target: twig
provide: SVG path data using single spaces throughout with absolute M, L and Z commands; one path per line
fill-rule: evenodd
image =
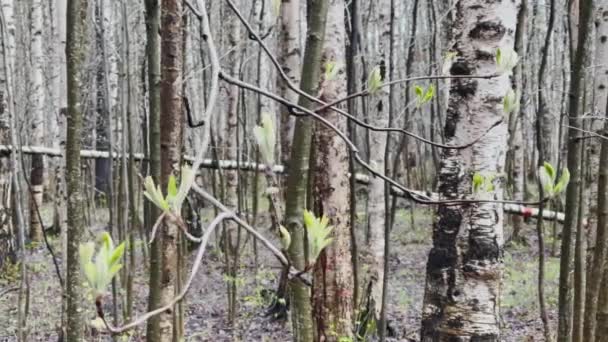
M 103 310 L 101 300 L 96 301 L 98 315 L 103 321 L 108 331 L 114 334 L 121 334 L 145 322 L 152 317 L 172 308 L 173 306 L 181 301 L 190 289 L 195 276 L 199 270 L 206 248 L 210 235 L 220 223 L 227 219 L 233 218 L 233 214 L 228 212 L 222 212 L 210 223 L 201 239 L 201 243 L 198 250 L 192 269 L 190 276 L 181 292 L 168 303 L 164 306 L 149 312 L 139 317 L 133 321 L 120 327 L 113 327 L 106 319 Z
M 317 112 L 330 108 L 334 111 L 346 117 L 361 126 L 375 131 L 384 132 L 398 132 L 439 148 L 450 149 L 464 149 L 473 145 L 486 135 L 493 128 L 500 124 L 502 120 L 494 124 L 481 136 L 471 142 L 458 146 L 453 146 L 437 143 L 419 136 L 406 130 L 398 128 L 382 128 L 366 124 L 349 113 L 330 104 L 328 104 L 316 97 L 305 92 L 295 85 L 285 73 L 277 59 L 272 53 L 264 41 L 263 37 L 259 36 L 236 6 L 232 0 L 226 0 L 229 6 L 249 32 L 250 39 L 256 40 L 273 64 L 276 70 L 288 87 L 300 95 L 305 97 L 310 100 L 323 106 L 314 111 Z M 414 80 L 451 79 L 471 79 L 478 78 L 487 79 L 501 76 L 497 74 L 490 74 L 488 75 L 469 75 L 423 76 L 401 79 L 388 82 L 381 86 L 384 87 L 400 83 Z M 367 96 L 370 92 L 365 90 L 359 93 L 352 94 L 338 101 L 339 103 L 358 96 Z M 302 113 L 293 112 L 291 114 L 300 115 Z
M 0 291 L 0 298 L 1 298 L 5 295 L 11 292 L 17 291 L 21 288 L 17 286 L 16 286 L 14 287 L 13 287 Z
M 441 200 L 430 197 L 423 192 L 407 188 L 384 174 L 375 170 L 362 158 L 356 145 L 338 128 L 322 116 L 304 107 L 289 101 L 282 97 L 253 85 L 230 76 L 221 71 L 220 78 L 228 83 L 236 85 L 244 89 L 252 91 L 274 100 L 284 105 L 291 111 L 295 109 L 305 113 L 311 116 L 316 120 L 335 132 L 345 143 L 349 149 L 353 154 L 355 161 L 375 176 L 382 179 L 414 201 L 421 204 L 432 205 L 444 205 L 448 206 L 457 205 L 487 203 L 518 204 L 533 205 L 538 205 L 540 202 L 526 202 L 503 200 L 460 199 L 456 200 Z

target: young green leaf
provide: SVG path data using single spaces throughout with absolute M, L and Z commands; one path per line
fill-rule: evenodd
M 325 65 L 325 79 L 328 80 L 334 80 L 339 71 L 339 68 L 337 62 L 333 61 L 328 61 Z
M 415 85 L 414 87 L 415 93 L 419 100 L 423 97 L 424 90 L 423 89 L 421 86 Z
M 144 183 L 145 190 L 143 194 L 147 198 L 159 208 L 164 211 L 169 211 L 169 205 L 165 199 L 159 186 L 155 186 L 154 182 L 150 176 L 147 176 Z
M 181 168 L 181 172 L 180 183 L 179 188 L 171 204 L 174 215 L 175 213 L 178 217 L 181 213 L 181 209 L 182 205 L 186 198 L 191 188 L 195 178 L 195 174 L 191 167 L 187 165 L 183 165 Z
M 91 242 L 84 243 L 79 246 L 80 262 L 81 269 L 85 276 L 86 281 L 94 292 L 95 296 L 104 295 L 107 288 L 118 271 L 122 266 L 118 262 L 122 256 L 125 248 L 124 242 L 115 248 L 109 233 L 103 232 L 99 239 L 100 245 L 95 256 L 95 243 Z
M 418 85 L 414 85 L 414 91 L 417 98 L 417 107 L 420 107 L 431 100 L 433 98 L 435 90 L 434 85 L 430 84 L 426 89 Z
M 329 236 L 333 227 L 329 226 L 329 219 L 324 216 L 320 218 L 315 217 L 313 213 L 306 210 L 304 212 L 304 222 L 307 229 L 308 251 L 311 262 L 315 262 L 322 251 L 330 244 L 332 240 Z
M 450 51 L 445 54 L 442 69 L 442 74 L 444 75 L 448 75 L 450 74 L 450 70 L 452 66 L 453 61 L 458 55 L 456 52 Z
M 125 243 L 123 242 L 113 250 L 109 258 L 108 263 L 111 265 L 117 264 L 123 256 L 125 248 Z
M 432 100 L 435 94 L 435 88 L 433 84 L 430 84 L 426 91 L 426 92 L 423 98 L 423 104 L 427 103 L 431 100 Z
M 545 166 L 546 167 L 540 167 L 539 170 L 539 180 L 543 189 L 544 193 L 545 196 L 550 198 L 553 197 L 554 184 L 554 180 L 547 170 L 549 169 Z
M 519 93 L 514 91 L 510 88 L 503 100 L 503 109 L 504 111 L 507 115 L 513 112 L 515 112 L 519 111 L 520 103 L 520 98 Z
M 481 187 L 484 182 L 484 178 L 480 173 L 476 172 L 473 176 L 473 193 L 478 193 L 481 188 Z
M 289 232 L 283 225 L 279 225 L 279 230 L 280 232 L 282 245 L 284 250 L 290 249 L 289 248 L 291 244 L 291 236 Z
M 371 95 L 373 95 L 379 91 L 382 87 L 382 78 L 381 71 L 379 66 L 376 66 L 372 71 L 370 74 L 368 81 L 368 90 Z
M 258 146 L 260 154 L 264 163 L 270 166 L 274 165 L 274 160 L 276 139 L 276 135 L 274 121 L 271 114 L 264 112 L 261 116 L 261 126 L 255 126 L 253 131 L 255 140 Z
M 565 190 L 569 183 L 570 179 L 570 174 L 568 169 L 564 167 L 564 169 L 557 184 L 555 185 L 554 189 L 554 193 L 555 195 L 559 194 L 563 191 Z
M 550 163 L 546 162 L 544 162 L 544 167 L 552 182 L 554 183 L 556 179 L 556 172 L 554 168 Z
M 280 11 L 282 2 L 282 0 L 272 0 L 272 6 L 274 15 L 277 17 L 280 15 Z
M 515 50 L 511 48 L 503 49 L 497 48 L 495 59 L 497 68 L 497 73 L 500 74 L 511 73 L 513 68 L 516 66 L 519 60 L 519 56 Z
M 176 179 L 174 175 L 170 175 L 168 183 L 167 196 L 167 200 L 169 201 L 174 198 L 177 194 L 177 183 Z

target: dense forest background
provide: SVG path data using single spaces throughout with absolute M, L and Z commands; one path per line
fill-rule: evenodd
M 5 341 L 378 341 L 608 341 L 608 125 L 608 0 L 138 0 L 0 0 L 0 308 L 0 340 Z

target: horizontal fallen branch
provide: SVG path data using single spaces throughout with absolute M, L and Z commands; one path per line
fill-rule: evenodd
M 257 171 L 264 172 L 268 168 L 265 164 L 243 161 L 239 162 L 232 160 L 224 160 L 204 159 L 201 164 L 201 168 L 215 168 L 231 170 L 239 169 L 245 171 Z M 538 216 L 538 209 L 516 204 L 503 204 L 503 209 L 505 213 L 535 218 Z M 63 157 L 63 150 L 59 149 L 37 146 L 21 146 L 21 152 L 27 154 L 43 154 L 52 157 Z M 81 150 L 81 158 L 102 159 L 109 158 L 110 153 L 106 151 L 88 150 Z M 564 223 L 565 213 L 547 210 L 543 210 L 543 219 L 556 222 Z M 355 176 L 357 182 L 365 185 L 369 183 L 370 178 L 368 175 L 357 173 Z M 278 175 L 286 173 L 284 165 L 274 165 L 271 170 Z M 406 198 L 406 194 L 396 187 L 391 187 L 391 195 Z M 11 145 L 0 145 L 0 156 L 2 153 L 9 154 L 13 149 Z M 420 191 L 418 195 L 438 199 L 438 194 L 428 193 Z M 145 156 L 137 152 L 134 156 L 136 160 L 146 160 Z M 190 156 L 184 156 L 184 160 L 188 162 L 193 162 L 194 158 Z M 120 153 L 112 153 L 113 158 L 118 158 L 122 156 Z

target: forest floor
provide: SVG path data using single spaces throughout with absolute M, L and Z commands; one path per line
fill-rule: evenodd
M 291 341 L 290 323 L 273 321 L 264 315 L 266 305 L 262 295 L 264 289 L 274 289 L 280 266 L 267 251 L 260 249 L 260 265 L 255 268 L 252 247 L 242 248 L 242 266 L 237 279 L 238 289 L 238 316 L 234 325 L 230 325 L 227 319 L 226 279 L 223 273 L 223 259 L 218 251 L 212 249 L 207 254 L 187 298 L 186 319 L 186 341 Z M 391 237 L 390 278 L 388 300 L 388 318 L 394 335 L 389 341 L 416 341 L 420 323 L 422 302 L 425 280 L 425 266 L 431 240 L 432 211 L 416 209 L 412 225 L 411 210 L 402 208 L 397 214 L 395 227 Z M 529 225 L 525 230 L 530 246 L 509 246 L 505 253 L 505 275 L 501 305 L 503 341 L 543 341 L 542 325 L 539 318 L 537 302 L 537 250 L 533 225 Z M 27 341 L 57 341 L 59 323 L 61 319 L 61 291 L 52 261 L 44 245 L 29 246 L 27 259 L 30 291 L 27 325 L 29 336 Z M 0 298 L 0 341 L 15 341 L 17 313 L 17 292 L 12 292 Z M 546 267 L 546 296 L 550 320 L 554 330 L 555 326 L 559 266 L 558 259 L 549 256 Z M 141 315 L 147 308 L 148 278 L 146 268 L 138 255 L 136 274 L 134 281 L 135 295 L 135 316 Z M 1 271 L 0 290 L 19 285 L 18 267 Z M 143 341 L 145 330 L 143 326 L 121 341 Z M 89 308 L 85 315 L 91 319 L 95 317 L 93 300 L 90 295 L 84 305 Z M 59 238 L 53 237 L 50 242 L 55 251 L 59 251 Z M 87 340 L 94 341 L 110 340 L 108 336 L 100 335 Z M 104 225 L 96 224 L 91 231 L 100 231 Z M 50 217 L 50 208 L 44 207 L 45 217 Z M 105 306 L 110 313 L 110 302 Z M 359 218 L 359 225 L 366 221 Z M 358 241 L 364 241 L 362 233 Z M 190 263 L 194 255 L 189 256 Z

